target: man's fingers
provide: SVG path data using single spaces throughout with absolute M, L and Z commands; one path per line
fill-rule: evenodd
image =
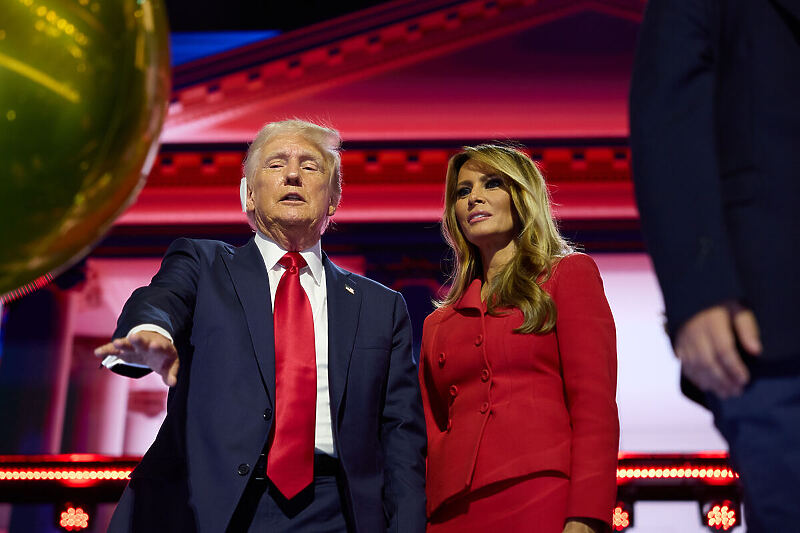
M 113 346 L 119 350 L 124 351 L 130 351 L 134 350 L 134 348 L 130 341 L 126 338 L 117 338 L 112 341 Z
M 736 345 L 736 338 L 731 317 L 727 314 L 726 320 L 722 321 L 714 327 L 709 329 L 709 333 L 710 339 L 713 345 L 714 355 L 716 360 L 725 380 L 733 386 L 735 394 L 740 394 L 742 388 L 749 380 L 749 372 L 743 362 Z
M 702 312 L 689 320 L 679 333 L 676 344 L 676 353 L 683 364 L 683 373 L 702 390 L 713 392 L 723 398 L 740 394 L 742 386 L 750 379 L 747 371 L 737 353 L 729 315 L 721 305 Z
M 132 334 L 128 337 L 133 346 L 138 350 L 142 351 L 157 352 L 171 355 L 176 353 L 174 346 L 171 341 L 159 333 L 147 331 L 143 331 Z
M 98 347 L 94 351 L 94 355 L 99 358 L 104 358 L 110 355 L 119 355 L 122 351 L 115 347 L 113 343 L 108 343 Z
M 137 333 L 128 337 L 129 343 L 138 351 L 143 352 L 147 351 L 151 349 L 151 341 L 148 336 Z
M 169 368 L 167 372 L 163 377 L 164 382 L 167 386 L 172 387 L 177 384 L 177 378 L 179 367 L 179 360 L 176 356 Z
M 713 353 L 706 354 L 696 367 L 695 371 L 705 385 L 707 390 L 713 392 L 719 396 L 724 398 L 740 393 L 738 382 L 728 374 L 723 365 L 721 365 L 717 353 Z
M 151 367 L 161 376 L 164 383 L 170 387 L 174 386 L 177 382 L 177 377 L 179 366 L 179 360 L 176 353 L 174 355 L 166 352 L 163 353 L 159 352 L 156 356 L 154 353 L 154 358 L 159 358 L 159 365 Z
M 682 372 L 703 391 L 710 391 L 717 392 L 717 387 L 713 368 L 714 364 L 710 344 L 706 342 L 692 343 L 684 340 L 684 345 L 676 348 L 676 353 L 681 361 L 682 365 Z
M 754 356 L 759 355 L 762 351 L 762 347 L 759 328 L 755 315 L 751 310 L 743 309 L 733 314 L 732 320 L 737 337 L 740 343 L 749 354 Z

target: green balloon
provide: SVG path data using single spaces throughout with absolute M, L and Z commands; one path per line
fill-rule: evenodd
M 165 117 L 170 87 L 168 36 L 165 8 L 162 0 L 3 0 L 0 21 L 0 296 L 49 272 L 56 274 L 84 256 L 140 191 L 157 152 L 159 134 Z

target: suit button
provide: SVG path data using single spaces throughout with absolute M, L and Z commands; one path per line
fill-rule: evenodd
M 482 344 L 483 340 L 483 335 L 481 334 L 479 334 L 474 341 L 476 346 L 480 346 Z
M 488 402 L 484 402 L 481 406 L 480 408 L 480 412 L 483 414 L 487 413 L 490 407 Z
M 490 376 L 490 371 L 486 368 L 485 368 L 481 370 L 481 380 L 482 382 L 486 382 L 489 380 Z
M 446 354 L 443 352 L 439 354 L 438 359 L 438 363 L 440 368 L 444 366 L 446 361 Z
M 264 410 L 263 415 L 264 420 L 270 420 L 272 416 L 272 409 L 268 407 Z
M 242 463 L 238 467 L 237 472 L 240 476 L 244 476 L 248 474 L 250 470 L 250 466 L 247 464 Z
M 455 398 L 458 394 L 458 387 L 455 385 L 451 385 L 449 388 L 449 393 L 452 398 Z

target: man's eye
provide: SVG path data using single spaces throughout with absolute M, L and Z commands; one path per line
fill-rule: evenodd
M 283 167 L 283 163 L 279 162 L 272 162 L 267 165 L 268 168 L 275 169 L 281 168 Z
M 457 189 L 456 194 L 458 198 L 463 198 L 470 194 L 471 189 L 468 187 L 462 187 Z
M 312 165 L 307 165 L 303 167 L 304 170 L 311 171 L 317 171 L 318 169 L 316 166 Z

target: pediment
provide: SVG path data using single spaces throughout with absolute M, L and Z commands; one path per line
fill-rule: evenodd
M 627 133 L 627 88 L 637 30 L 644 4 L 642 0 L 572 1 L 563 0 L 515 1 L 439 1 L 423 2 L 393 2 L 176 68 L 176 86 L 162 140 L 168 143 L 248 142 L 264 122 L 295 116 L 328 122 L 339 129 L 346 141 L 396 141 L 411 140 L 513 138 L 521 139 L 625 137 Z

